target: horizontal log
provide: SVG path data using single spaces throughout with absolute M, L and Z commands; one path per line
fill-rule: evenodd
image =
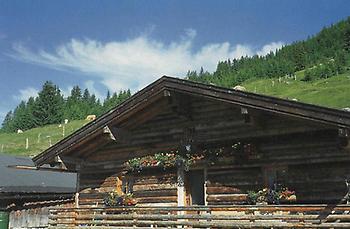
M 144 190 L 140 191 L 134 191 L 133 193 L 134 197 L 145 197 L 160 196 L 158 197 L 165 196 L 176 196 L 177 194 L 177 189 L 174 188 L 174 189 L 155 190 L 151 190 L 147 191 Z
M 169 178 L 161 178 L 161 177 L 157 179 L 147 179 L 149 178 L 142 179 L 138 179 L 134 181 L 134 185 L 139 185 L 154 184 L 165 183 L 176 184 L 177 182 L 177 178 L 173 177 Z
M 256 215 L 227 215 L 197 214 L 178 214 L 180 215 L 172 214 L 114 214 L 110 215 L 100 214 L 85 214 L 83 215 L 78 215 L 73 219 L 80 220 L 129 220 L 134 219 L 143 220 L 147 219 L 152 220 L 172 220 L 185 219 L 208 220 L 247 220 L 251 221 L 256 220 L 312 220 L 322 222 L 320 221 L 326 222 L 326 220 L 350 220 L 350 215 L 329 215 L 322 218 L 318 215 L 313 214 L 307 215 L 294 214 L 282 215 L 277 214 L 271 215 L 258 214 Z M 61 216 L 50 217 L 51 220 L 57 220 L 62 219 L 61 223 L 65 219 L 69 219 L 69 217 Z M 66 222 L 70 222 L 69 220 Z
M 254 222 L 234 221 L 236 222 L 228 221 L 167 221 L 145 220 L 120 220 L 118 221 L 112 221 L 102 222 L 98 221 L 82 222 L 82 224 L 89 224 L 93 226 L 93 228 L 99 228 L 98 225 L 102 228 L 106 227 L 108 224 L 108 228 L 114 228 L 110 226 L 152 226 L 156 225 L 165 226 L 185 226 L 205 228 L 208 227 L 236 228 L 264 228 L 268 227 L 279 228 L 332 228 L 350 228 L 350 223 L 322 223 L 322 224 L 302 222 L 295 222 L 291 223 L 289 222 L 269 221 L 265 222 L 257 221 L 259 222 Z M 88 226 L 79 226 L 79 228 L 91 228 Z
M 153 190 L 156 190 L 171 189 L 177 188 L 177 184 L 150 184 L 148 185 L 134 185 L 133 188 L 134 191 Z
M 107 213 L 112 212 L 135 211 L 193 211 L 209 211 L 213 212 L 218 211 L 231 211 L 252 212 L 256 211 L 271 212 L 281 211 L 288 212 L 292 211 L 295 212 L 312 212 L 316 211 L 320 212 L 325 211 L 325 212 L 338 211 L 350 211 L 350 205 L 340 205 L 300 204 L 293 205 L 232 205 L 218 206 L 214 205 L 208 206 L 196 206 L 174 207 L 156 207 L 158 206 L 150 207 L 112 207 L 114 208 L 106 207 L 85 207 L 75 208 L 71 207 L 59 208 L 51 208 L 49 212 L 62 212 L 60 213 L 69 212 L 84 212 L 99 211 L 103 211 Z
M 177 196 L 162 196 L 160 197 L 144 197 L 142 198 L 138 197 L 134 198 L 136 199 L 138 203 L 164 203 L 173 202 L 177 202 Z
M 208 195 L 207 200 L 207 201 L 212 203 L 215 202 L 233 202 L 231 203 L 237 202 L 241 202 L 246 200 L 247 199 L 247 195 L 245 194 L 222 194 L 218 195 Z

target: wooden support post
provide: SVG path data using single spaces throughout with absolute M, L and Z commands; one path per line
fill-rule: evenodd
M 207 189 L 207 167 L 205 167 L 204 170 L 204 205 L 206 206 L 208 205 L 207 196 L 208 198 Z
M 185 186 L 184 181 L 185 177 L 184 174 L 184 170 L 183 166 L 179 166 L 177 172 L 177 200 L 178 206 L 185 206 L 185 198 L 186 200 L 185 191 Z
M 75 201 L 75 207 L 78 208 L 79 206 L 79 199 L 80 183 L 80 177 L 81 171 L 80 173 L 81 168 L 81 164 L 77 164 L 76 167 L 77 175 L 76 182 L 76 186 Z

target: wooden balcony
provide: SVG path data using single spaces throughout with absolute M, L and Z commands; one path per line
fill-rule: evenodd
M 50 209 L 49 224 L 49 228 L 110 228 L 114 229 L 119 228 L 149 228 L 153 227 L 162 228 L 350 228 L 350 205 L 231 205 L 229 206 L 201 206 L 179 207 L 125 207 L 103 208 L 56 208 Z

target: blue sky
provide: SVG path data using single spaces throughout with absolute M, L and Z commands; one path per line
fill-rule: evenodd
M 72 1 L 68 0 L 52 1 L 37 0 L 33 1 L 0 0 L 0 119 L 22 99 L 26 99 L 30 96 L 35 96 L 44 81 L 50 80 L 57 84 L 66 95 L 75 84 L 88 89 L 103 98 L 107 90 L 116 91 L 129 88 L 136 91 L 163 75 L 184 76 L 189 69 L 198 69 L 202 66 L 209 71 L 215 70 L 216 63 L 220 60 L 255 54 L 263 55 L 269 51 L 316 33 L 324 27 L 350 16 L 350 5 L 348 0 L 288 1 L 284 0 L 212 1 L 199 0 L 195 1 L 154 1 L 150 0 L 128 1 Z

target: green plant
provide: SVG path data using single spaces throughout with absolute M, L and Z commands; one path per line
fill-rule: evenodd
M 248 191 L 247 194 L 247 204 L 260 204 L 264 203 L 269 204 L 280 204 L 280 201 L 287 201 L 291 202 L 296 200 L 296 196 L 294 191 L 287 190 L 289 189 L 287 188 L 283 188 L 279 190 L 269 189 L 270 188 L 265 188 L 255 192 L 257 191 Z
M 257 203 L 257 199 L 259 195 L 258 196 L 258 192 L 252 191 L 248 191 L 247 194 L 247 204 L 254 205 Z
M 107 193 L 107 195 L 105 196 L 103 201 L 105 205 L 110 207 L 119 206 L 131 206 L 136 205 L 136 201 L 133 197 L 133 194 L 130 193 L 126 194 L 120 194 L 116 191 L 112 191 L 112 192 Z
M 161 153 L 157 153 L 153 155 L 137 158 L 130 159 L 127 163 L 127 166 L 130 171 L 140 171 L 144 168 L 151 167 L 160 167 L 164 169 L 170 168 L 178 166 L 184 166 L 185 170 L 188 170 L 190 166 L 194 163 L 194 161 L 193 157 L 189 154 L 187 154 L 183 155 L 176 151 L 177 152 Z

